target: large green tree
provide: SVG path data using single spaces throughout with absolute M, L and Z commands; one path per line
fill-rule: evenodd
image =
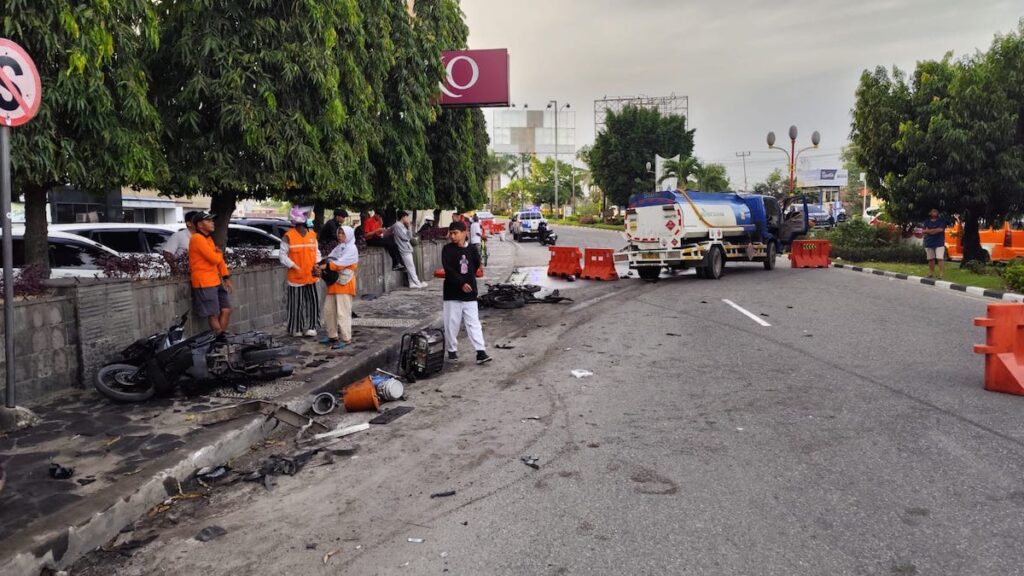
M 932 206 L 949 215 L 960 214 L 964 223 L 964 261 L 983 258 L 978 236 L 979 219 L 993 224 L 1001 219 L 1020 215 L 1024 208 L 1024 91 L 1019 84 L 1024 78 L 1024 20 L 1013 34 L 997 37 L 989 51 L 956 61 L 949 54 L 943 60 L 919 62 L 910 80 L 896 68 L 891 74 L 882 68 L 862 74 L 854 109 L 851 138 L 855 146 L 855 161 L 865 169 L 869 188 L 886 202 L 887 213 L 897 222 L 907 224 L 923 218 Z
M 157 19 L 152 3 L 147 0 L 107 0 L 100 2 L 76 2 L 68 0 L 0 0 L 0 35 L 21 44 L 32 57 L 41 75 L 42 101 L 38 116 L 28 124 L 12 130 L 12 192 L 24 194 L 26 206 L 25 261 L 48 269 L 46 202 L 49 189 L 69 183 L 76 188 L 99 194 L 127 185 L 149 186 L 162 182 L 168 173 L 158 142 L 160 117 L 147 98 L 151 83 L 144 66 L 145 58 L 158 44 Z
M 222 246 L 226 239 L 227 223 L 239 199 L 295 196 L 305 199 L 343 187 L 345 174 L 351 175 L 360 155 L 344 135 L 348 112 L 340 94 L 339 41 L 359 43 L 361 30 L 357 3 L 347 0 L 326 0 L 315 3 L 298 0 L 209 0 L 201 3 L 164 0 L 157 4 L 162 21 L 160 50 L 152 62 L 156 103 L 166 125 L 164 145 L 171 170 L 170 192 L 180 195 L 204 194 L 211 196 L 211 208 L 218 215 L 216 239 Z
M 726 167 L 724 165 L 715 163 L 698 163 L 693 172 L 691 182 L 695 189 L 707 192 L 721 192 L 729 190 L 730 184 Z
M 766 177 L 765 181 L 755 184 L 754 189 L 755 194 L 771 196 L 780 199 L 784 199 L 788 192 L 788 180 L 783 175 L 781 169 L 776 168 Z
M 542 204 L 555 205 L 555 161 L 552 157 L 541 161 L 534 158 L 531 165 L 528 187 L 530 191 L 530 197 L 535 204 Z M 559 205 L 570 203 L 572 199 L 582 197 L 582 184 L 578 170 L 568 163 L 558 161 Z
M 663 116 L 658 110 L 627 105 L 621 112 L 608 114 L 604 130 L 597 137 L 590 153 L 590 168 L 595 182 L 604 192 L 607 199 L 618 205 L 625 205 L 632 194 L 655 190 L 656 175 L 646 169 L 647 163 L 654 161 L 655 156 L 672 157 L 679 155 L 684 158 L 692 155 L 694 131 L 686 129 L 686 118 L 677 115 Z

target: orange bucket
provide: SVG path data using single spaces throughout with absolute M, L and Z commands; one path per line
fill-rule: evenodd
M 379 400 L 376 389 L 370 377 L 368 376 L 363 379 L 356 382 L 348 386 L 343 393 L 343 402 L 346 409 L 349 412 L 367 411 L 372 410 L 379 411 Z

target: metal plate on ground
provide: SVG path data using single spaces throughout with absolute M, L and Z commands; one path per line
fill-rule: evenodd
M 409 328 L 417 325 L 422 321 L 419 319 L 392 318 L 371 318 L 361 317 L 352 319 L 352 325 L 355 327 L 372 327 L 395 328 Z

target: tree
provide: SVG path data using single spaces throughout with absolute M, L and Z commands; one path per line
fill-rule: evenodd
M 528 183 L 532 201 L 536 204 L 545 204 L 554 205 L 555 201 L 555 161 L 552 157 L 539 162 L 535 157 L 532 161 Z M 559 203 L 567 202 L 572 198 L 578 198 L 583 197 L 579 179 L 574 179 L 573 172 L 574 168 L 569 164 L 558 161 Z
M 604 131 L 598 134 L 590 154 L 590 167 L 594 180 L 605 193 L 608 199 L 618 205 L 625 205 L 632 194 L 655 190 L 655 175 L 648 172 L 646 166 L 657 155 L 672 157 L 679 155 L 684 158 L 692 155 L 694 130 L 686 130 L 686 118 L 676 115 L 662 116 L 659 110 L 628 106 L 620 112 L 608 114 Z
M 688 157 L 677 160 L 667 160 L 663 165 L 663 172 L 658 181 L 658 185 L 667 179 L 674 178 L 678 179 L 678 186 L 683 188 L 687 187 L 692 175 L 694 174 L 699 165 L 699 161 L 693 157 Z
M 42 102 L 36 119 L 12 132 L 12 190 L 24 194 L 26 212 L 25 261 L 49 270 L 46 207 L 48 189 L 68 183 L 85 191 L 101 194 L 123 185 L 151 186 L 162 182 L 169 173 L 159 146 L 160 118 L 148 99 L 151 82 L 144 68 L 145 57 L 157 47 L 157 18 L 152 4 L 146 0 L 111 0 L 89 3 L 67 1 L 1 0 L 2 35 L 22 45 L 32 57 L 41 76 Z
M 160 49 L 152 63 L 156 100 L 166 128 L 163 142 L 171 168 L 170 191 L 177 195 L 210 194 L 212 210 L 217 214 L 217 242 L 222 245 L 226 242 L 227 224 L 239 198 L 263 199 L 276 194 L 309 200 L 322 193 L 343 188 L 354 160 L 360 156 L 344 136 L 348 113 L 340 95 L 339 40 L 359 42 L 359 15 L 354 4 L 345 0 L 330 0 L 314 4 L 293 0 L 212 0 L 198 4 L 165 0 L 158 5 L 162 22 Z
M 693 171 L 691 182 L 697 190 L 708 192 L 720 192 L 729 190 L 730 184 L 725 166 L 721 164 L 711 163 L 706 164 L 698 162 Z
M 771 196 L 777 199 L 782 199 L 786 197 L 788 192 L 788 181 L 783 175 L 781 169 L 776 168 L 767 176 L 765 181 L 754 185 L 754 194 Z
M 1013 80 L 1024 80 L 1024 20 L 1016 33 L 996 38 L 990 51 L 955 62 L 948 53 L 942 60 L 919 62 L 910 82 L 897 68 L 890 75 L 884 68 L 862 74 L 853 114 L 851 139 L 856 146 L 855 159 L 866 170 L 868 186 L 886 202 L 888 214 L 898 223 L 907 224 L 922 219 L 933 206 L 949 214 L 960 214 L 964 223 L 964 262 L 985 257 L 978 238 L 979 219 L 991 223 L 1023 213 L 1024 198 L 1024 92 Z

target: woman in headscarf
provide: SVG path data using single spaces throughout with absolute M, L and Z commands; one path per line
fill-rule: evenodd
M 335 349 L 342 349 L 352 341 L 352 306 L 356 293 L 356 280 L 355 276 L 359 260 L 359 253 L 356 246 L 354 229 L 349 226 L 340 226 L 337 235 L 337 244 L 325 261 L 318 266 L 327 287 L 327 294 L 324 305 L 324 314 L 327 337 L 323 342 Z
M 319 296 L 316 285 L 317 279 L 314 274 L 320 255 L 316 232 L 311 231 L 312 223 L 306 210 L 299 207 L 293 207 L 290 214 L 290 219 L 294 226 L 283 237 L 280 250 L 280 262 L 288 268 L 287 284 L 288 333 L 295 337 L 309 336 L 315 337 L 321 324 Z

